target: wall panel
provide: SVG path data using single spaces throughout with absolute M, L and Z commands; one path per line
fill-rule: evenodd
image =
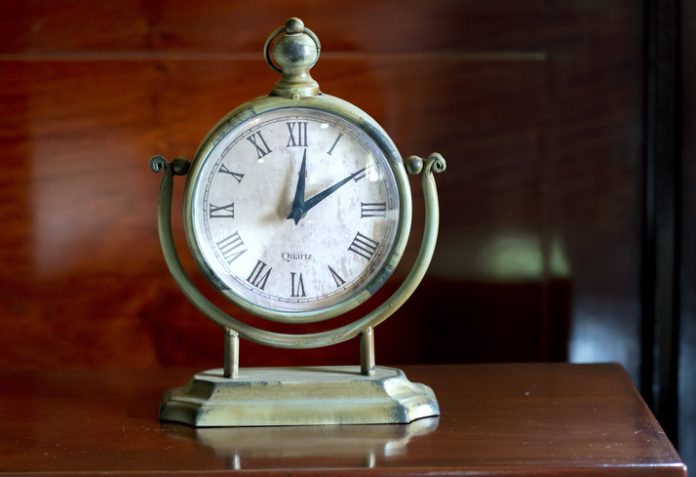
M 17 366 L 86 366 L 217 365 L 221 356 L 221 335 L 180 296 L 163 263 L 157 241 L 154 217 L 159 178 L 147 170 L 147 158 L 156 153 L 190 156 L 209 127 L 230 108 L 269 90 L 276 77 L 263 63 L 260 51 L 267 34 L 291 15 L 299 15 L 322 39 L 323 57 L 313 73 L 325 91 L 357 103 L 384 125 L 405 155 L 439 150 L 448 158 L 449 170 L 438 179 L 443 214 L 439 248 L 426 282 L 401 312 L 377 330 L 379 362 L 541 360 L 612 359 L 622 361 L 636 377 L 635 347 L 638 342 L 638 291 L 642 122 L 642 10 L 631 1 L 495 2 L 438 0 L 431 2 L 353 2 L 343 5 L 320 2 L 261 2 L 89 1 L 72 2 L 30 1 L 9 5 L 0 16 L 0 145 L 6 170 L 2 180 L 0 263 L 0 361 Z M 336 363 L 357 360 L 357 343 L 347 343 L 336 350 L 275 353 L 244 343 L 242 364 L 315 362 L 328 353 Z M 414 182 L 414 240 L 418 240 L 422 219 L 420 189 Z M 411 247 L 395 281 L 403 277 L 416 249 Z M 586 340 L 586 336 L 603 336 L 617 346 Z M 176 221 L 181 251 L 185 252 L 180 219 Z M 189 257 L 185 264 L 204 286 Z

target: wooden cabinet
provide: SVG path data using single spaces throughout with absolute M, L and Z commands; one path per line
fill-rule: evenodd
M 0 145 L 3 168 L 0 189 L 0 367 L 216 366 L 222 359 L 222 334 L 189 305 L 167 273 L 157 240 L 155 213 L 159 177 L 148 171 L 147 160 L 154 154 L 191 157 L 203 136 L 219 118 L 242 101 L 269 92 L 276 76 L 262 61 L 265 36 L 291 16 L 298 16 L 322 38 L 322 58 L 313 73 L 324 91 L 355 103 L 381 122 L 405 156 L 440 151 L 448 160 L 448 172 L 437 179 L 443 213 L 438 250 L 423 285 L 397 315 L 375 330 L 379 363 L 601 360 L 619 361 L 648 397 L 657 388 L 666 430 L 676 434 L 676 408 L 683 418 L 682 441 L 694 456 L 691 358 L 694 327 L 693 176 L 693 78 L 694 8 L 678 0 L 503 0 L 357 1 L 324 3 L 307 0 L 174 1 L 27 0 L 3 5 L 0 21 Z M 333 349 L 282 353 L 242 342 L 242 365 L 355 363 L 358 345 L 351 341 Z M 419 187 L 415 182 L 413 240 L 417 245 L 423 218 Z M 411 246 L 385 293 L 398 286 L 417 250 Z M 187 254 L 179 213 L 174 221 L 182 256 Z M 204 289 L 206 284 L 189 256 L 184 264 Z M 678 155 L 681 107 L 685 126 L 682 159 Z M 678 22 L 683 13 L 683 48 L 677 49 Z M 678 73 L 683 75 L 684 101 L 680 101 Z M 677 373 L 677 349 L 682 349 L 681 370 Z M 683 389 L 682 403 L 675 405 L 677 389 Z
M 254 428 L 191 428 L 178 424 L 158 422 L 157 410 L 162 391 L 184 383 L 191 374 L 190 370 L 12 371 L 0 371 L 0 436 L 0 472 L 13 474 L 65 472 L 70 474 L 95 475 L 108 472 L 112 475 L 200 475 L 209 474 L 223 475 L 238 468 L 250 475 L 383 475 L 387 476 L 452 475 L 511 476 L 687 476 L 683 463 L 621 368 L 616 365 L 504 364 L 497 365 L 415 366 L 404 368 L 410 379 L 430 385 L 440 401 L 442 417 L 421 419 L 408 425 L 333 426 Z

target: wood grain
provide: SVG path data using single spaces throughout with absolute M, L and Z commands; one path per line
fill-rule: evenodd
M 0 146 L 5 166 L 0 185 L 2 236 L 0 243 L 0 364 L 23 367 L 72 365 L 87 366 L 216 365 L 222 357 L 222 337 L 215 326 L 200 318 L 178 291 L 164 267 L 154 226 L 159 178 L 147 170 L 147 159 L 154 154 L 191 156 L 208 128 L 237 104 L 269 91 L 276 75 L 265 66 L 259 53 L 267 34 L 291 15 L 299 15 L 322 38 L 323 54 L 314 74 L 324 91 L 352 101 L 380 121 L 405 155 L 439 150 L 448 160 L 449 170 L 438 179 L 442 212 L 439 248 L 424 286 L 394 318 L 377 330 L 378 358 L 382 362 L 566 359 L 568 338 L 588 317 L 624 331 L 627 348 L 637 341 L 638 263 L 641 121 L 641 8 L 632 1 L 494 2 L 438 0 L 430 2 L 358 1 L 338 7 L 312 1 L 223 2 L 123 1 L 56 2 L 35 0 L 8 5 L 0 19 Z M 283 354 L 243 343 L 242 364 L 345 362 L 357 361 L 357 343 L 348 343 L 336 349 Z M 394 282 L 404 277 L 417 245 L 423 220 L 419 186 L 414 182 L 414 241 Z M 202 286 L 206 286 L 187 253 L 179 216 L 174 224 L 187 267 Z
M 0 432 L 0 472 L 12 474 L 62 472 L 89 475 L 106 472 L 112 475 L 150 475 L 155 474 L 200 475 L 214 472 L 221 476 L 238 468 L 250 475 L 388 475 L 575 476 L 686 476 L 686 468 L 620 367 L 615 365 L 509 364 L 501 365 L 417 366 L 405 368 L 410 380 L 432 386 L 441 404 L 442 417 L 419 420 L 407 425 L 337 426 L 262 428 L 224 428 L 192 429 L 179 424 L 158 423 L 157 409 L 162 390 L 185 383 L 192 371 L 180 369 L 110 370 L 2 371 L 0 376 Z

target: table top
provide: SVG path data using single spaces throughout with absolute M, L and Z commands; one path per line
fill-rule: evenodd
M 516 364 L 409 366 L 403 368 L 411 380 L 432 386 L 440 403 L 442 416 L 418 420 L 408 425 L 373 425 L 198 429 L 158 421 L 158 406 L 163 391 L 186 383 L 195 370 L 176 369 L 86 370 L 10 370 L 0 372 L 0 473 L 103 473 L 141 475 L 156 473 L 184 475 L 219 474 L 237 470 L 253 475 L 357 475 L 415 475 L 458 474 L 490 476 L 584 476 L 597 475 L 686 476 L 686 467 L 620 366 L 609 364 L 580 365 L 558 364 Z

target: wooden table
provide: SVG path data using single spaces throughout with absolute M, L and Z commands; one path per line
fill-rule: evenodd
M 402 425 L 197 429 L 158 421 L 158 405 L 162 391 L 185 383 L 194 370 L 77 370 L 3 371 L 0 378 L 0 472 L 17 473 L 81 472 L 86 474 L 141 475 L 156 473 L 186 476 L 240 469 L 250 475 L 393 475 L 562 476 L 686 476 L 685 466 L 621 368 L 615 365 L 527 364 L 412 366 L 404 368 L 411 380 L 432 386 L 441 404 L 442 416 Z

